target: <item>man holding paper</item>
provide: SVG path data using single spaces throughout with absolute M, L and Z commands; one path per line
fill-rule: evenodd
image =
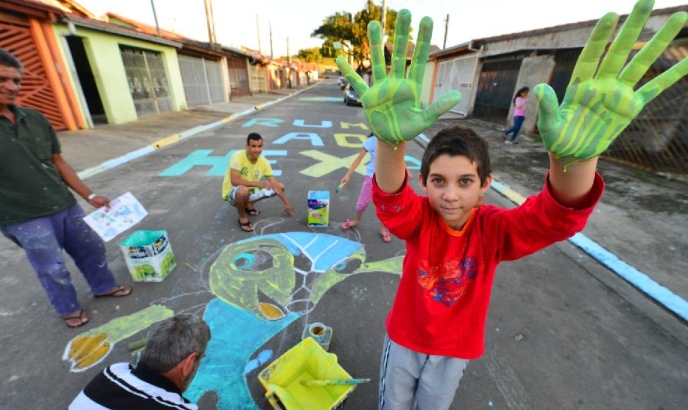
M 66 250 L 85 277 L 95 297 L 119 297 L 129 295 L 132 291 L 130 287 L 116 285 L 114 278 L 108 267 L 104 245 L 101 239 L 84 221 L 84 212 L 77 203 L 69 188 L 85 199 L 94 207 L 109 206 L 109 199 L 92 192 L 61 155 L 61 148 L 54 130 L 46 118 L 35 110 L 16 106 L 15 101 L 20 91 L 24 66 L 11 54 L 0 47 L 0 232 L 11 241 L 23 248 L 28 258 L 57 313 L 61 314 L 67 327 L 78 327 L 88 322 L 87 314 L 80 306 L 65 263 L 62 250 Z

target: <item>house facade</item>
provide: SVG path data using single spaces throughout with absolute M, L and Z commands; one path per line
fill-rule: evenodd
M 491 122 L 501 127 L 508 126 L 514 109 L 512 102 L 517 89 L 526 85 L 532 90 L 536 84 L 547 83 L 553 88 L 561 103 L 576 62 L 596 23 L 594 20 L 475 40 L 430 54 L 424 81 L 431 91 L 422 96 L 424 104 L 429 103 L 448 90 L 459 90 L 463 96 L 462 101 L 450 110 L 465 116 Z M 604 155 L 609 158 L 651 171 L 688 175 L 688 122 L 688 80 L 684 78 L 649 104 L 616 141 Z M 651 80 L 688 55 L 688 30 L 684 28 L 667 50 L 652 66 L 640 84 Z M 637 42 L 636 51 L 653 36 L 673 13 L 688 10 L 688 5 L 654 11 Z M 523 126 L 524 131 L 537 134 L 537 100 L 529 97 L 528 113 Z M 621 16 L 620 26 L 627 16 Z

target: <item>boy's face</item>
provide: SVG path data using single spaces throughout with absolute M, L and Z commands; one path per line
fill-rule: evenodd
M 430 165 L 427 180 L 427 185 L 423 185 L 422 175 L 420 179 L 421 186 L 428 196 L 431 205 L 451 228 L 458 230 L 462 229 L 469 217 L 472 209 L 477 205 L 480 197 L 489 188 L 493 175 L 489 175 L 483 186 L 481 186 L 476 163 L 472 162 L 465 156 L 458 156 L 440 155 Z
M 253 163 L 259 158 L 262 153 L 263 147 L 263 143 L 262 138 L 258 140 L 250 140 L 246 147 L 247 149 L 248 157 Z

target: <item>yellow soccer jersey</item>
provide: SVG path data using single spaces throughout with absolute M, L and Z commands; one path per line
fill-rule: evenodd
M 272 177 L 273 173 L 272 169 L 268 161 L 265 157 L 261 156 L 254 162 L 250 161 L 247 154 L 247 151 L 244 149 L 237 152 L 231 157 L 230 162 L 225 174 L 222 189 L 222 198 L 225 199 L 231 190 L 233 186 L 231 182 L 231 171 L 236 171 L 240 172 L 242 179 L 253 182 L 258 182 L 264 177 Z

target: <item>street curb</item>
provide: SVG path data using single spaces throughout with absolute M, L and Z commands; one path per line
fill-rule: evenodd
M 104 162 L 96 166 L 84 170 L 77 173 L 80 179 L 84 180 L 134 160 L 150 154 L 156 151 L 170 146 L 201 133 L 218 127 L 245 116 L 264 109 L 301 93 L 302 92 L 318 85 L 317 83 L 309 87 L 299 90 L 270 102 L 264 103 L 214 122 L 208 124 L 197 126 L 179 133 L 170 135 L 162 138 L 142 148 L 113 159 Z

